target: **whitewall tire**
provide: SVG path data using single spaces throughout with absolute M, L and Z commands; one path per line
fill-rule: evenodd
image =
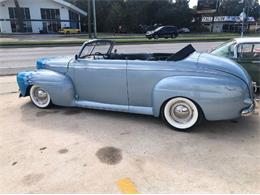
M 176 98 L 170 99 L 164 106 L 161 111 L 161 114 L 165 122 L 171 127 L 177 130 L 184 131 L 188 130 L 195 126 L 200 121 L 202 114 L 199 107 L 193 102 L 190 100 L 186 98 L 182 97 L 178 97 Z
M 49 94 L 46 90 L 41 87 L 37 85 L 33 85 L 30 89 L 30 97 L 32 101 L 34 104 L 35 105 L 40 108 L 46 108 L 50 106 L 51 104 L 51 99 Z

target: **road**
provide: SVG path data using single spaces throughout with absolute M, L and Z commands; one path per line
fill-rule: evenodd
M 71 55 L 76 54 L 80 47 L 81 46 L 72 46 L 68 47 L 50 47 L 16 48 L 0 48 L 0 75 L 10 74 L 14 74 L 22 70 L 29 70 L 34 69 L 36 60 L 42 57 L 49 57 L 58 56 Z M 171 43 L 167 44 L 163 44 L 152 44 L 130 45 L 119 45 L 115 47 L 119 53 L 133 52 L 132 53 L 144 52 L 142 53 L 149 52 L 164 52 L 173 53 L 179 50 L 189 43 Z M 198 42 L 191 44 L 199 51 L 206 51 L 212 49 L 223 42 Z
M 171 130 L 159 119 L 149 116 L 84 109 L 56 107 L 45 110 L 38 109 L 32 105 L 29 98 L 18 98 L 15 76 L 0 77 L 0 193 L 109 193 L 134 192 L 133 188 L 140 193 L 260 193 L 260 141 L 259 114 L 232 121 L 204 122 L 191 133 L 184 133 Z

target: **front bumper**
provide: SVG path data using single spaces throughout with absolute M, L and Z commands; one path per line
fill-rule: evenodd
M 247 108 L 242 110 L 241 112 L 241 116 L 248 116 L 252 115 L 255 110 L 255 101 L 252 101 L 254 102 L 250 105 L 251 106 Z

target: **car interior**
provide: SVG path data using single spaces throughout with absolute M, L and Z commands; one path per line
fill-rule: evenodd
M 136 60 L 155 61 L 165 61 L 163 60 L 170 61 L 179 61 L 184 59 L 194 52 L 196 51 L 190 43 L 189 45 L 185 47 L 176 53 L 145 53 L 123 54 L 119 54 L 115 52 L 108 55 L 107 55 L 106 59 L 117 60 L 125 60 L 123 59 L 130 60 Z
M 92 56 L 96 59 L 100 59 L 119 60 L 134 60 L 155 61 L 179 61 L 184 59 L 194 52 L 196 51 L 192 45 L 190 44 L 185 47 L 177 52 L 178 53 L 117 53 L 117 52 L 116 48 L 112 53 L 113 47 L 113 43 L 110 41 L 99 41 L 91 43 L 85 45 L 78 56 L 82 59 Z

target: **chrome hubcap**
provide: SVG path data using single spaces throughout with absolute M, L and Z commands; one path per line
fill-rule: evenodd
M 44 91 L 40 89 L 37 91 L 37 95 L 38 97 L 43 99 L 47 97 L 47 93 Z
M 46 93 L 43 89 L 39 88 L 36 88 L 33 94 L 34 94 L 34 98 L 39 104 L 43 105 L 47 103 L 48 101 L 48 97 L 49 99 L 47 92 Z
M 179 122 L 177 123 L 181 123 L 183 124 L 188 122 L 192 119 L 193 115 L 193 111 L 189 105 L 184 102 L 175 103 L 174 106 L 173 104 L 170 110 L 170 114 L 174 121 Z

